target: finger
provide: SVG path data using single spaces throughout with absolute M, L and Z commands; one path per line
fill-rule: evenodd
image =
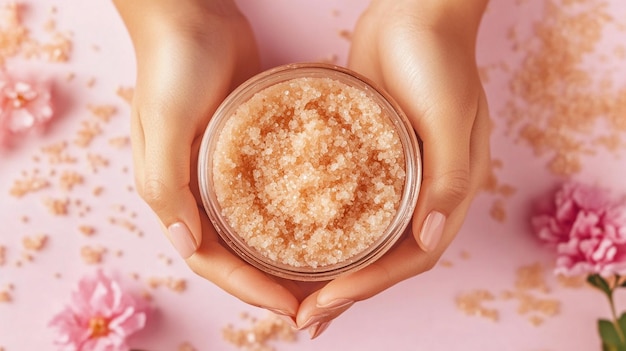
M 187 262 L 191 269 L 199 275 L 209 280 L 230 294 L 249 304 L 267 309 L 283 316 L 288 316 L 293 322 L 300 302 L 288 289 L 278 282 L 235 256 L 218 241 L 216 233 L 206 216 L 202 216 L 202 229 L 205 234 L 205 238 L 195 255 L 189 258 Z
M 446 225 L 441 243 L 433 252 L 423 252 L 415 240 L 412 240 L 410 230 L 395 248 L 376 262 L 354 273 L 340 277 L 330 282 L 316 293 L 309 296 L 301 304 L 297 318 L 298 325 L 302 328 L 329 322 L 340 315 L 356 302 L 369 298 L 381 292 L 402 281 L 431 269 L 454 238 L 461 226 L 471 202 L 471 197 L 467 197 L 453 210 Z M 483 93 L 481 97 L 476 121 L 472 129 L 471 149 L 471 192 L 475 193 L 483 182 L 487 174 L 490 162 L 489 151 L 489 142 L 490 124 L 486 100 Z
M 151 118 L 149 127 L 144 126 L 145 136 L 144 173 L 141 182 L 142 196 L 159 218 L 164 227 L 167 228 L 167 234 L 173 245 L 184 259 L 193 254 L 201 241 L 201 230 L 199 220 L 199 214 L 195 199 L 190 189 L 191 146 L 194 136 L 185 129 L 161 123 L 165 118 Z M 150 111 L 146 113 L 156 113 Z
M 322 329 L 359 301 L 365 300 L 389 288 L 399 282 L 431 269 L 436 261 L 434 254 L 430 255 L 423 252 L 412 237 L 411 233 L 407 233 L 407 237 L 392 250 L 375 262 L 356 272 L 338 278 L 330 282 L 316 293 L 311 295 L 301 302 L 296 321 L 299 328 L 312 328 Z M 453 231 L 460 225 L 459 216 L 452 216 L 446 231 Z M 311 334 L 315 333 L 319 335 L 319 330 L 308 330 Z
M 386 289 L 407 276 L 412 276 L 415 270 L 423 263 L 415 262 L 423 253 L 412 238 L 404 240 L 393 250 L 374 263 L 359 271 L 338 278 L 330 282 L 317 292 L 309 296 L 301 302 L 296 321 L 299 329 L 309 328 L 309 332 L 312 338 L 317 336 L 329 326 L 330 322 L 346 311 L 357 302 L 368 298 Z
M 389 73 L 384 76 L 389 78 L 386 84 L 409 118 L 423 143 L 423 176 L 420 196 L 413 220 L 413 228 L 416 240 L 424 251 L 433 251 L 439 244 L 448 218 L 454 209 L 468 196 L 470 188 L 470 137 L 478 106 L 478 93 L 473 93 L 480 84 L 472 83 L 472 77 L 461 79 L 468 73 L 448 68 L 444 58 L 433 53 L 431 57 L 414 57 L 415 63 L 410 56 L 415 52 L 407 51 L 406 55 L 398 55 L 399 61 L 392 64 L 403 66 L 402 75 Z M 443 64 L 428 64 L 429 72 L 420 71 L 425 64 L 419 61 L 435 61 L 444 60 Z M 430 81 L 428 77 L 439 77 Z
M 350 308 L 355 302 L 351 300 L 339 300 L 335 301 L 330 305 L 319 308 L 313 303 L 310 301 L 317 301 L 317 297 L 320 291 L 317 291 L 307 297 L 300 306 L 296 320 L 297 329 L 299 330 L 308 329 L 309 335 L 311 339 L 314 339 L 323 333 L 334 319 Z
M 198 207 L 190 186 L 193 171 L 191 159 L 198 156 L 192 152 L 192 145 L 200 136 L 210 117 L 222 98 L 226 95 L 231 79 L 230 73 L 233 69 L 228 60 L 224 63 L 221 58 L 209 57 L 200 64 L 198 52 L 202 48 L 194 44 L 175 40 L 164 43 L 165 48 L 152 57 L 149 66 L 141 66 L 138 75 L 138 86 L 136 100 L 138 117 L 143 135 L 144 146 L 143 159 L 139 154 L 137 163 L 144 163 L 139 172 L 140 194 L 159 218 L 170 241 L 183 258 L 191 256 L 200 244 L 202 238 Z M 211 79 L 196 79 L 199 77 L 211 77 Z M 159 69 L 166 66 L 167 70 Z

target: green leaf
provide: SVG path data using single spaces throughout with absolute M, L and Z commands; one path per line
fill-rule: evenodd
M 620 351 L 618 347 L 617 346 L 609 345 L 603 343 L 602 346 L 602 351 Z
M 626 312 L 619 317 L 618 322 L 618 323 L 623 335 L 626 335 Z
M 614 324 L 607 320 L 598 320 L 598 327 L 599 333 L 604 344 L 616 347 L 616 350 L 621 350 L 621 346 L 624 346 L 622 341 L 619 336 Z
M 594 275 L 590 275 L 586 278 L 588 283 L 604 292 L 608 297 L 612 297 L 612 291 L 608 283 L 603 277 L 598 274 L 592 274 Z

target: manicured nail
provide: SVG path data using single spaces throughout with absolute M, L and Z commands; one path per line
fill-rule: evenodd
M 317 304 L 317 307 L 325 309 L 328 313 L 332 313 L 333 311 L 342 309 L 348 307 L 353 304 L 354 304 L 354 300 L 348 299 L 336 299 L 327 304 L 323 305 Z
M 324 332 L 329 326 L 331 322 L 332 321 L 329 321 L 325 322 L 320 322 L 313 325 L 309 328 L 309 332 L 310 338 L 311 340 L 316 338 Z
M 181 222 L 176 222 L 168 227 L 169 234 L 174 247 L 177 250 L 181 257 L 185 259 L 189 257 L 196 251 L 197 247 L 195 240 L 187 226 Z
M 283 310 L 270 308 L 265 308 L 268 310 L 272 312 L 277 315 L 280 319 L 284 321 L 288 324 L 294 329 L 297 329 L 296 323 L 293 315 Z
M 302 326 L 298 327 L 298 330 L 300 330 L 308 328 L 316 324 L 318 324 L 324 319 L 328 318 L 329 315 L 326 313 L 322 313 L 320 314 L 314 315 L 310 317 L 309 318 Z
M 434 250 L 440 242 L 442 235 L 446 219 L 445 215 L 437 211 L 432 211 L 426 218 L 423 224 L 419 237 L 422 244 L 422 249 L 428 252 Z

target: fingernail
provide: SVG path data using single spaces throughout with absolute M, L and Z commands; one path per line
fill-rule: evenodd
M 308 328 L 316 324 L 319 324 L 323 319 L 328 318 L 328 314 L 326 313 L 322 313 L 320 314 L 314 315 L 309 318 L 301 327 L 298 327 L 298 331 L 303 329 Z
M 432 211 L 426 218 L 423 224 L 419 237 L 422 244 L 422 249 L 428 252 L 434 250 L 440 242 L 442 235 L 446 219 L 445 215 L 437 211 Z
M 354 300 L 348 299 L 336 299 L 327 304 L 323 305 L 317 304 L 317 308 L 322 308 L 329 312 L 329 313 L 333 311 L 348 307 L 353 304 L 354 304 Z
M 168 227 L 169 234 L 174 247 L 177 250 L 181 257 L 185 259 L 189 257 L 196 251 L 197 247 L 195 240 L 187 226 L 181 222 L 176 222 Z
M 284 321 L 288 324 L 294 329 L 296 329 L 297 328 L 295 320 L 293 315 L 283 310 L 270 308 L 265 308 L 268 310 L 272 312 L 277 315 L 280 319 Z
M 313 325 L 309 328 L 309 333 L 311 341 L 312 340 L 316 338 L 324 332 L 329 326 L 331 322 L 332 321 L 329 321 L 325 322 L 320 322 Z

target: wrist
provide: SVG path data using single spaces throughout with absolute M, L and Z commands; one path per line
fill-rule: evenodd
M 463 37 L 473 42 L 477 34 L 481 19 L 486 7 L 488 0 L 396 0 L 392 1 L 386 0 L 372 0 L 367 12 L 373 12 L 381 14 L 393 21 L 409 25 L 416 30 L 436 32 Z
M 177 0 L 113 0 L 129 34 L 139 61 L 144 54 L 153 55 L 155 49 L 168 47 L 163 43 L 175 43 L 187 45 L 193 43 L 204 43 L 222 35 L 224 31 L 228 31 L 232 23 L 238 23 L 245 19 L 243 15 L 239 10 L 234 0 L 187 0 L 183 1 Z
M 158 31 L 160 27 L 169 30 L 173 28 L 200 26 L 207 23 L 212 18 L 217 18 L 224 19 L 238 17 L 242 16 L 234 0 L 187 0 L 183 1 L 177 0 L 113 0 L 113 2 L 132 37 L 137 33 Z

